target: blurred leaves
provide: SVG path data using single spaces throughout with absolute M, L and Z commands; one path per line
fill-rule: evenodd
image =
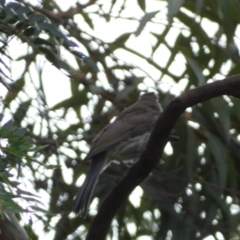
M 146 13 L 142 18 L 139 23 L 139 25 L 135 33 L 135 35 L 136 37 L 140 35 L 143 30 L 145 26 L 159 11 L 153 11 L 155 12 Z
M 5 236 L 5 240 L 11 235 L 15 236 L 10 239 L 20 239 L 24 240 L 27 239 L 25 230 L 21 227 L 14 214 L 32 212 L 36 203 L 42 204 L 38 197 L 27 190 L 21 190 L 20 181 L 16 181 L 22 174 L 22 168 L 31 167 L 33 162 L 36 162 L 35 158 L 36 153 L 40 149 L 36 149 L 34 142 L 31 138 L 27 136 L 27 130 L 24 128 L 16 128 L 12 120 L 9 120 L 3 124 L 1 123 L 0 132 L 0 200 L 1 232 L 1 236 Z M 26 208 L 22 207 L 23 201 L 27 202 Z M 0 123 L 4 120 L 2 113 L 0 116 Z M 16 198 L 22 202 L 20 204 L 14 201 Z M 45 211 L 39 210 L 42 214 Z M 28 152 L 32 152 L 31 157 Z
M 98 68 L 94 62 L 90 58 L 86 56 L 80 51 L 76 49 L 74 50 L 72 49 L 78 47 L 78 45 L 69 39 L 43 15 L 34 12 L 32 8 L 16 2 L 10 2 L 6 4 L 2 3 L 0 11 L 1 11 L 0 25 L 4 26 L 4 28 L 0 28 L 0 32 L 5 30 L 8 25 L 10 31 L 12 32 L 8 34 L 14 34 L 18 36 L 22 41 L 26 41 L 36 50 L 44 54 L 49 61 L 52 62 L 55 67 L 71 72 L 68 63 L 63 64 L 62 60 L 59 57 L 59 51 L 56 45 L 57 42 L 58 46 L 62 45 L 74 55 L 82 60 L 94 71 L 98 71 Z M 49 33 L 48 40 L 39 37 L 40 33 L 42 32 Z M 5 76 L 4 72 L 0 68 L 0 72 Z M 23 37 L 26 35 L 27 39 Z
M 184 0 L 168 0 L 168 20 L 171 25 L 173 18 L 176 14 L 177 14 L 184 2 Z
M 24 0 L 7 3 L 0 1 L 1 7 L 0 24 L 1 54 L 5 57 L 0 62 L 1 82 L 10 89 L 2 101 L 3 111 L 10 112 L 18 128 L 13 127 L 13 121 L 6 122 L 0 130 L 1 138 L 7 140 L 8 145 L 2 148 L 3 156 L 0 160 L 0 181 L 14 189 L 18 189 L 18 182 L 9 180 L 11 176 L 7 168 L 16 168 L 21 178 L 21 169 L 27 166 L 34 179 L 35 188 L 43 190 L 49 195 L 49 210 L 60 217 L 57 219 L 45 209 L 38 205 L 33 208 L 37 217 L 41 211 L 45 232 L 49 231 L 50 222 L 56 233 L 54 239 L 84 238 L 97 208 L 94 204 L 90 207 L 90 215 L 85 219 L 70 216 L 73 199 L 79 186 L 77 179 L 82 179 L 88 168 L 88 164 L 81 164 L 91 142 L 99 131 L 124 109 L 136 101 L 140 93 L 153 90 L 158 92 L 160 101 L 164 108 L 175 96 L 171 93 L 185 91 L 240 72 L 239 53 L 239 2 L 234 0 L 208 1 L 177 0 L 155 1 L 157 8 L 150 10 L 148 1 L 138 0 L 134 6 L 142 11 L 140 16 L 136 14 L 135 8 L 131 11 L 129 1 L 112 1 L 108 3 L 93 1 L 83 4 L 79 3 L 63 12 L 59 2 L 51 0 L 43 1 L 37 7 Z M 240 113 L 239 100 L 228 96 L 223 96 L 198 105 L 186 111 L 179 120 L 173 131 L 179 137 L 179 141 L 171 142 L 159 164 L 149 177 L 140 185 L 144 193 L 137 197 L 139 204 L 135 205 L 129 200 L 124 203 L 119 211 L 109 232 L 109 238 L 124 239 L 137 239 L 144 236 L 150 236 L 154 239 L 199 239 L 220 234 L 226 239 L 239 239 L 240 210 L 239 206 L 240 184 L 240 155 L 239 151 Z M 44 54 L 49 61 L 69 77 L 70 95 L 49 107 L 48 98 L 64 92 L 57 83 L 50 91 L 46 91 L 44 68 L 37 57 L 38 52 Z M 95 193 L 100 203 L 127 170 L 126 166 L 116 163 L 110 165 L 102 174 Z M 9 83 L 11 72 L 15 70 L 7 62 L 12 60 L 8 53 L 12 37 L 20 39 L 30 50 L 17 58 L 16 62 L 24 62 L 21 74 Z M 4 203 L 3 207 L 16 212 L 24 211 L 11 201 L 15 194 L 2 188 L 0 196 Z M 124 22 L 115 32 L 108 31 L 109 36 L 99 37 L 95 32 L 100 25 L 102 34 L 115 20 Z M 63 59 L 62 48 L 76 57 L 76 66 L 67 58 Z M 21 190 L 18 196 L 31 202 L 36 197 Z M 37 233 L 33 225 L 28 225 L 28 233 Z M 32 161 L 44 167 L 45 171 L 32 166 Z M 56 80 L 51 71 L 47 76 L 47 81 Z M 136 231 L 130 231 L 130 223 L 135 226 Z M 11 161 L 5 161 L 7 155 Z

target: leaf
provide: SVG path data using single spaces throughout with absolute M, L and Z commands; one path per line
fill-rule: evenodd
M 28 23 L 30 24 L 34 24 L 32 25 L 37 24 L 42 22 L 46 22 L 48 21 L 44 15 L 38 14 L 34 13 L 36 14 L 31 15 L 29 18 Z
M 89 89 L 90 87 L 90 92 L 94 94 L 101 94 L 103 92 L 103 88 L 101 87 L 99 87 L 95 85 L 90 85 Z
M 56 55 L 47 48 L 45 47 L 40 46 L 39 49 L 40 51 L 46 55 L 46 58 L 51 62 L 56 64 L 54 64 L 55 66 L 58 64 L 54 63 L 58 60 L 57 59 Z
M 23 102 L 21 103 L 13 116 L 14 117 L 14 121 L 15 121 L 20 124 L 26 116 L 27 112 L 31 105 L 32 100 L 27 100 L 29 101 Z
M 26 36 L 31 36 L 35 34 L 35 33 L 39 31 L 35 30 L 37 29 L 33 27 L 28 27 L 25 29 L 24 30 L 23 34 Z
M 9 86 L 11 90 L 12 91 L 8 92 L 6 96 L 5 97 L 5 107 L 7 108 L 12 101 L 18 96 L 17 93 L 22 90 L 25 84 L 25 79 L 26 78 L 22 77 L 20 79 L 13 81 L 15 82 L 9 85 L 11 86 Z
M 99 72 L 99 70 L 97 66 L 89 57 L 85 57 L 83 60 L 85 64 L 91 67 L 94 72 Z
M 195 170 L 194 165 L 196 165 L 196 160 L 198 157 L 196 153 L 196 147 L 194 146 L 195 140 L 192 128 L 191 129 L 188 125 L 187 130 L 187 147 L 186 151 L 187 155 L 187 161 L 186 165 L 187 165 L 189 179 L 193 179 L 194 173 Z
M 228 166 L 228 182 L 231 188 L 237 189 L 237 180 L 238 176 L 237 178 L 238 173 L 237 171 L 238 167 L 235 165 L 233 160 L 229 157 L 227 162 Z
M 40 197 L 34 194 L 27 191 L 21 189 L 17 189 L 18 196 L 19 195 L 25 195 L 34 197 L 39 198 L 40 198 Z
M 30 152 L 38 152 L 45 148 L 49 146 L 50 145 L 42 145 L 40 146 L 39 146 L 32 148 L 29 149 Z
M 22 5 L 19 3 L 15 2 L 11 2 L 7 4 L 4 8 L 4 12 L 6 16 L 4 20 L 7 22 L 11 23 L 12 24 L 18 21 L 17 14 L 17 9 L 19 9 Z
M 219 208 L 222 212 L 222 215 L 228 223 L 231 222 L 231 216 L 230 209 L 226 201 L 221 195 L 221 190 L 217 188 L 211 188 L 213 187 L 206 186 L 206 189 L 208 193 L 213 199 L 213 203 L 209 206 L 210 208 L 208 212 L 211 213 L 213 210 L 212 217 L 211 215 L 212 219 L 216 219 L 217 211 L 219 211 Z M 211 220 L 209 217 L 206 219 Z M 214 214 L 215 212 L 215 216 L 213 216 Z M 213 182 L 215 181 L 210 181 Z M 210 220 L 209 222 L 211 222 Z
M 20 128 L 16 129 L 13 133 L 13 134 L 22 138 L 28 131 L 26 128 Z
M 222 25 L 224 28 L 225 33 L 226 33 L 229 40 L 232 39 L 232 38 L 234 34 L 234 29 L 231 10 L 231 1 L 219 0 L 219 5 L 221 9 L 221 16 L 220 16 L 222 19 Z
M 0 0 L 0 6 L 3 7 L 4 7 L 6 1 L 4 0 Z
M 62 33 L 54 26 L 50 23 L 43 21 L 44 22 L 39 22 L 38 25 L 40 29 L 41 30 L 49 32 L 51 35 L 52 33 L 52 36 L 59 40 L 64 39 L 65 39 L 65 35 Z
M 64 47 L 69 48 L 74 47 L 79 48 L 79 45 L 74 41 L 70 39 L 66 38 L 65 37 L 63 43 Z
M 137 0 L 138 2 L 139 7 L 145 12 L 146 8 L 146 4 L 145 0 Z
M 60 59 L 55 58 L 57 57 L 53 58 L 52 59 L 52 55 L 50 59 L 49 56 L 51 55 L 46 55 L 46 58 L 56 67 L 60 70 L 63 69 L 70 73 L 71 74 L 70 70 L 71 72 L 71 70 L 70 66 L 64 61 L 63 61 Z
M 7 121 L 1 128 L 9 128 L 13 126 L 13 120 L 11 119 Z
M 227 163 L 226 150 L 224 146 L 220 140 L 216 137 L 214 135 L 210 135 L 208 138 L 208 145 L 214 157 L 216 164 L 216 165 L 218 172 L 218 184 L 223 187 L 227 186 L 226 185 L 227 175 Z
M 125 99 L 129 96 L 130 96 L 131 93 L 137 89 L 138 84 L 142 82 L 142 79 L 141 78 L 137 79 L 139 78 L 132 78 L 130 79 L 125 79 L 125 81 L 128 80 L 129 84 L 125 84 L 125 88 L 121 90 L 119 90 L 115 97 L 115 99 L 118 103 L 119 102 L 124 99 Z
M 219 131 L 219 132 L 223 137 L 226 142 L 229 142 L 229 137 L 230 137 L 229 133 L 230 129 L 230 124 L 229 107 L 225 100 L 221 97 L 217 97 L 219 98 L 215 98 L 210 101 L 213 106 L 213 109 L 215 109 L 219 116 L 219 120 L 221 124 L 221 128 Z
M 81 91 L 69 98 L 62 101 L 58 103 L 50 109 L 52 110 L 63 109 L 68 109 L 72 107 L 81 107 L 83 105 L 88 103 L 88 99 L 85 93 L 85 96 Z
M 128 39 L 132 33 L 131 32 L 129 33 L 125 33 L 120 36 L 115 40 L 113 44 L 112 49 L 115 50 L 118 48 L 119 48 L 125 44 L 125 43 Z
M 14 196 L 14 195 L 8 192 L 7 192 L 3 189 L 1 189 L 0 192 L 0 199 L 3 200 L 11 200 Z
M 23 22 L 19 22 L 15 25 L 15 29 L 18 30 L 22 30 L 29 26 L 27 23 Z
M 195 107 L 193 110 L 192 115 L 195 121 L 199 123 L 204 130 L 214 133 L 217 133 L 214 131 L 216 130 L 212 128 L 213 124 L 213 122 L 212 122 L 210 117 L 206 112 L 206 108 L 200 107 Z
M 21 21 L 26 22 L 29 18 L 28 19 L 29 15 L 30 15 L 34 13 L 33 9 L 29 8 L 31 7 L 22 6 L 20 7 L 16 10 L 17 16 L 18 14 L 18 19 Z
M 168 21 L 170 26 L 172 23 L 173 17 L 177 14 L 181 7 L 184 3 L 184 0 L 168 0 Z
M 196 11 L 195 9 L 196 14 L 200 15 L 201 12 L 203 8 L 204 4 L 204 0 L 200 0 L 196 1 Z
M 81 15 L 84 19 L 91 29 L 94 29 L 93 21 L 92 20 L 89 16 L 89 14 L 82 11 L 81 14 Z
M 81 59 L 85 60 L 84 59 L 88 57 L 80 51 L 74 50 L 75 49 L 71 50 L 72 54 L 73 54 Z
M 203 76 L 202 70 L 198 63 L 194 60 L 190 58 L 186 58 L 189 65 L 194 73 L 198 80 L 198 86 L 200 86 L 204 84 L 206 80 L 205 79 L 204 74 Z
M 168 212 L 164 211 L 161 211 L 161 218 L 165 219 L 163 220 L 165 221 L 161 221 L 161 224 L 158 231 L 156 235 L 156 239 L 166 239 L 167 234 L 169 230 L 169 221 L 171 217 L 171 216 Z
M 3 84 L 4 88 L 5 86 L 7 90 L 8 89 L 10 92 L 10 88 L 9 85 L 5 80 L 0 77 L 0 83 Z M 4 75 L 5 76 L 7 75 L 0 69 L 0 73 Z
M 207 222 L 212 222 L 216 217 L 217 212 L 218 208 L 218 206 L 219 205 L 215 204 L 216 199 L 220 199 L 220 194 L 219 190 L 211 187 L 207 185 L 204 188 L 204 192 L 205 190 L 207 194 L 209 199 L 208 200 L 206 208 L 205 206 L 206 212 L 206 218 Z M 216 174 L 217 173 L 213 172 L 211 178 L 211 183 L 217 181 L 212 181 L 214 177 L 216 180 Z M 213 197 L 214 201 L 212 199 Z
M 8 12 L 13 10 L 14 11 L 18 11 L 16 10 L 23 6 L 21 3 L 15 2 L 10 2 L 5 6 L 4 10 Z
M 0 203 L 1 207 L 7 207 L 18 208 L 19 210 L 19 207 L 22 211 L 22 207 L 21 209 L 20 206 L 16 203 L 13 201 L 3 201 Z
M 229 55 L 231 59 L 234 63 L 236 63 L 240 62 L 240 59 L 239 50 L 235 42 L 233 41 L 231 41 L 228 45 L 228 49 Z
M 32 209 L 38 212 L 40 212 L 44 213 L 48 215 L 56 215 L 52 213 L 51 213 L 47 210 L 39 207 L 37 206 L 31 206 Z
M 50 48 L 54 48 L 53 49 L 57 54 L 58 52 L 57 47 L 51 43 L 49 41 L 42 38 L 37 37 L 37 39 L 36 37 L 33 41 L 34 44 L 42 45 L 46 45 L 52 47 Z
M 139 25 L 135 33 L 135 35 L 136 37 L 140 35 L 147 23 L 158 13 L 159 13 L 159 10 L 156 11 L 148 13 L 145 14 L 142 18 L 139 23 Z

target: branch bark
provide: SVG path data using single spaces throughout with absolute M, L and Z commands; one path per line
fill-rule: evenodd
M 160 116 L 152 133 L 146 148 L 142 154 L 138 162 L 137 161 L 103 202 L 100 207 L 98 212 L 90 227 L 86 240 L 104 240 L 109 230 L 112 220 L 123 202 L 126 200 L 129 195 L 134 189 L 137 186 L 145 179 L 158 163 L 163 153 L 165 146 L 167 143 L 171 132 L 180 115 L 184 112 L 186 108 L 222 95 L 229 95 L 240 98 L 240 75 L 236 75 L 225 79 L 207 84 L 188 91 L 176 98 L 168 105 Z

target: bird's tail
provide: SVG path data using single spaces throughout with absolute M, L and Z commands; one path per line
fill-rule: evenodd
M 93 157 L 91 161 L 91 165 L 86 177 L 86 178 L 81 188 L 78 192 L 76 197 L 74 203 L 73 211 L 81 216 L 86 217 L 91 198 L 97 182 L 104 165 L 106 157 L 106 153 L 105 152 L 97 155 Z

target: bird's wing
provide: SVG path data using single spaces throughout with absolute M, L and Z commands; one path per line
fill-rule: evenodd
M 122 141 L 142 134 L 151 128 L 153 122 L 155 122 L 158 116 L 156 113 L 156 109 L 154 110 L 145 106 L 140 106 L 137 108 L 133 105 L 122 112 L 115 121 L 106 126 L 97 136 L 94 140 L 92 147 L 85 159 L 86 160 L 90 159 L 94 156 L 99 153 L 107 150 L 116 144 Z M 160 110 L 159 113 L 160 115 Z

